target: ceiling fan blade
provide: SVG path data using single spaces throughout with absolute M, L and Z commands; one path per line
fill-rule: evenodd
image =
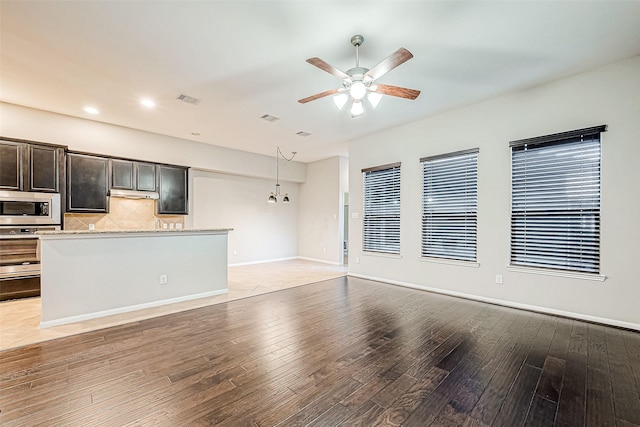
M 305 60 L 309 63 L 331 74 L 340 79 L 352 79 L 349 75 L 339 70 L 333 66 L 321 59 L 316 57 Z
M 341 91 L 338 89 L 331 89 L 302 99 L 298 100 L 298 102 L 303 104 L 311 101 L 325 97 L 330 95 L 339 93 Z
M 369 70 L 365 75 L 371 77 L 372 80 L 375 80 L 398 66 L 412 58 L 413 56 L 411 52 L 404 48 L 400 48 L 384 59 Z
M 421 92 L 418 90 L 395 86 L 382 84 L 376 84 L 376 89 L 372 91 L 374 92 L 392 96 L 414 100 L 418 97 Z

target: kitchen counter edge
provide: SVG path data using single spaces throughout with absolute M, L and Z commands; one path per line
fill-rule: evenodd
M 137 230 L 96 230 L 92 231 L 86 230 L 69 230 L 39 231 L 35 234 L 43 239 L 50 238 L 79 237 L 111 237 L 139 235 L 144 235 L 148 236 L 152 235 L 183 234 L 226 234 L 234 228 L 216 228 L 214 229 L 159 229 Z

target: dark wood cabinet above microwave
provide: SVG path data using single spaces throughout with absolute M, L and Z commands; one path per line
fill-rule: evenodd
M 23 142 L 19 140 L 0 139 L 0 189 L 5 190 L 43 192 L 60 192 L 64 176 L 64 151 L 65 147 L 52 145 Z
M 0 189 L 7 190 L 22 190 L 23 184 L 23 176 L 22 172 L 23 168 L 23 153 L 22 144 L 8 141 L 0 141 Z

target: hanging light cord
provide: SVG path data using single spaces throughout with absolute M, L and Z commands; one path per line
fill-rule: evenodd
M 288 162 L 292 160 L 298 152 L 293 151 L 291 156 L 292 157 L 288 158 L 283 154 L 278 145 L 277 149 L 276 158 L 276 190 L 275 195 L 278 196 L 280 195 L 279 173 L 279 168 L 278 157 L 280 156 L 285 160 Z
M 281 151 L 279 147 L 277 147 L 277 152 L 281 157 L 287 161 L 291 161 L 295 156 L 298 153 L 294 151 L 293 150 L 292 155 L 290 158 L 286 158 Z

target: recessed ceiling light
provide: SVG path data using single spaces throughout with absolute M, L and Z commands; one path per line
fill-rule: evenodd
M 302 131 L 300 131 L 295 134 L 302 137 L 306 137 L 312 135 L 308 132 Z
M 151 108 L 155 107 L 155 103 L 153 100 L 146 98 L 145 99 L 141 99 L 140 102 L 143 106 L 150 108 Z
M 191 135 L 194 136 L 200 136 L 200 133 L 196 132 L 191 132 Z
M 90 114 L 95 115 L 99 114 L 99 111 L 94 107 L 88 106 L 84 108 L 84 110 L 85 112 Z
M 260 118 L 264 120 L 269 122 L 273 122 L 279 120 L 279 118 L 278 117 L 267 114 L 264 115 L 260 117 Z

